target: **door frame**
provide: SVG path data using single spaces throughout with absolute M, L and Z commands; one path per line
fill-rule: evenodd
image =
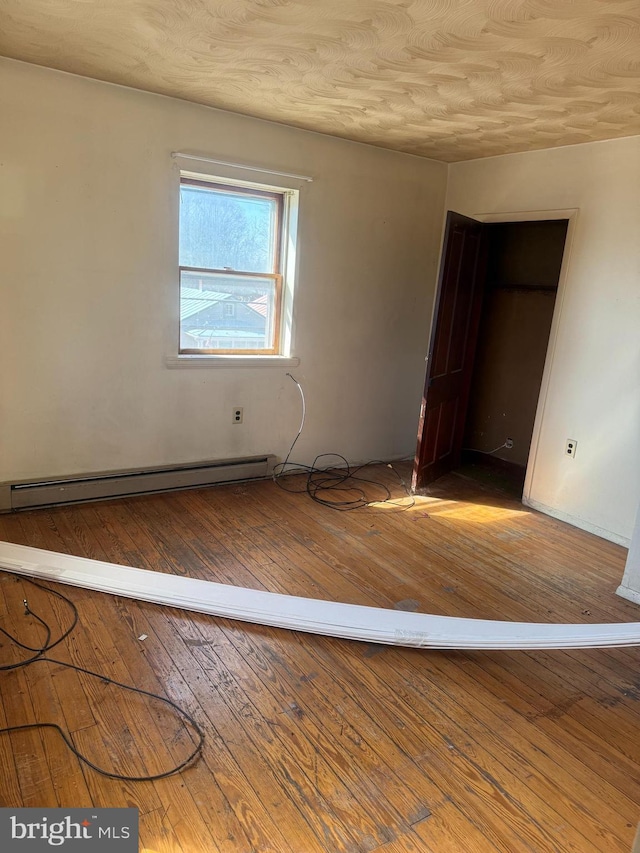
M 551 379 L 556 353 L 559 332 L 566 295 L 570 280 L 569 276 L 570 258 L 580 208 L 560 209 L 517 211 L 496 211 L 489 213 L 474 213 L 464 214 L 484 223 L 517 222 L 567 219 L 568 223 L 555 303 L 535 417 L 526 471 L 522 500 L 523 505 L 529 505 L 535 474 L 535 469 Z

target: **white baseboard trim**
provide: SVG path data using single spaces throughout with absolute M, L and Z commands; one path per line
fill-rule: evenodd
M 0 567 L 19 575 L 67 584 L 162 605 L 269 626 L 353 640 L 400 646 L 434 649 L 493 649 L 510 650 L 620 647 L 640 645 L 640 622 L 604 624 L 551 624 L 507 622 L 439 616 L 306 598 L 238 587 L 197 579 L 129 567 L 1 542 L 0 547 Z
M 622 546 L 628 548 L 630 544 L 630 538 L 618 534 L 595 525 L 583 519 L 544 504 L 534 499 L 523 497 L 522 501 L 524 505 L 564 522 Z
M 626 599 L 632 602 L 640 605 L 640 592 L 632 589 L 624 585 L 620 585 L 616 591 L 617 595 Z

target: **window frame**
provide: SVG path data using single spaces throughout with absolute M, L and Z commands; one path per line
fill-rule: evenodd
M 231 181 L 227 184 L 216 178 L 209 180 L 204 176 L 196 178 L 181 174 L 179 188 L 183 186 L 194 186 L 235 195 L 268 198 L 276 202 L 275 214 L 273 254 L 273 271 L 266 273 L 261 273 L 225 268 L 178 266 L 179 302 L 182 277 L 183 272 L 218 274 L 246 278 L 271 279 L 274 283 L 272 347 L 259 349 L 199 348 L 185 348 L 181 347 L 182 323 L 178 314 L 178 356 L 201 356 L 206 357 L 227 356 L 280 356 L 282 352 L 281 328 L 284 305 L 283 282 L 283 247 L 287 218 L 287 190 L 266 189 L 248 182 Z

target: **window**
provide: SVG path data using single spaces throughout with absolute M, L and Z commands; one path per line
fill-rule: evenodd
M 287 211 L 287 191 L 273 191 L 247 184 L 232 184 L 182 177 L 180 187 L 180 231 L 179 254 L 180 280 L 180 354 L 230 354 L 281 355 L 281 321 L 283 305 L 283 236 Z

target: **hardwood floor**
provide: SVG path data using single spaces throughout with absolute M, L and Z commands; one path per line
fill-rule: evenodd
M 56 656 L 173 699 L 194 714 L 207 735 L 202 759 L 179 775 L 149 783 L 112 781 L 79 764 L 52 729 L 0 735 L 0 806 L 138 806 L 142 849 L 156 853 L 328 853 L 378 851 L 382 853 L 552 853 L 629 853 L 640 814 L 640 650 L 445 653 L 376 646 L 238 623 L 67 587 L 60 589 L 78 604 L 81 621 L 71 637 L 55 650 Z M 382 506 L 342 514 L 262 482 L 0 516 L 0 539 L 72 554 L 258 588 L 364 604 L 491 619 L 584 622 L 640 620 L 638 607 L 615 596 L 627 554 L 622 548 L 541 515 L 466 478 L 450 474 L 410 508 Z M 187 755 L 192 743 L 179 720 L 157 703 L 52 664 L 42 662 L 0 674 L 0 727 L 38 721 L 58 722 L 96 763 L 129 775 L 159 772 Z M 0 625 L 36 645 L 43 632 L 23 610 L 22 601 L 55 625 L 67 624 L 64 605 L 12 575 L 0 572 Z M 25 655 L 1 637 L 0 663 L 12 662 Z M 408 502 L 386 468 L 380 467 L 400 504 Z

